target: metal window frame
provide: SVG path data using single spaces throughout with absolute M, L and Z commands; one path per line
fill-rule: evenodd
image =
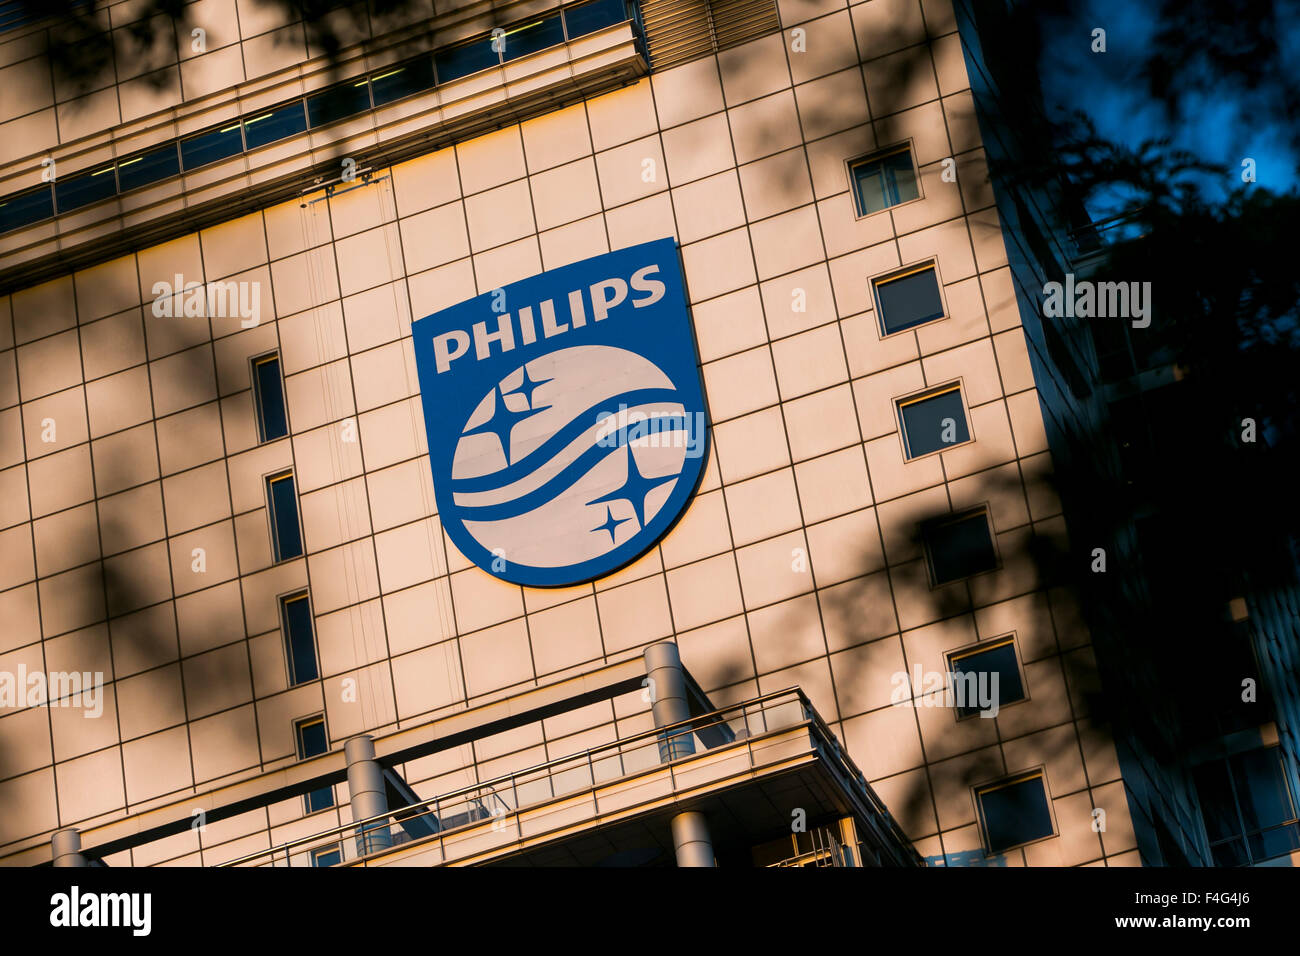
M 298 687 L 321 679 L 320 655 L 314 620 L 314 610 L 311 600 L 309 588 L 303 587 L 285 593 L 277 597 L 281 624 L 282 638 L 285 648 L 286 674 L 290 688 Z M 286 609 L 289 604 L 300 600 L 306 601 L 310 623 L 312 652 L 315 658 L 317 677 L 307 680 L 300 680 L 296 678 L 294 663 L 288 630 Z
M 896 413 L 899 425 L 899 432 L 905 463 L 910 463 L 976 442 L 976 437 L 963 389 L 964 384 L 961 378 L 943 385 L 935 386 L 910 396 L 895 399 Z M 917 454 L 913 454 L 907 434 L 907 426 L 903 414 L 903 408 L 936 398 L 954 391 L 958 392 L 962 415 L 968 436 L 967 440 L 953 443 L 944 447 Z
M 1000 551 L 997 545 L 997 531 L 992 519 L 992 512 L 988 502 L 923 523 L 922 538 L 931 590 L 952 585 L 981 575 L 996 572 L 1003 568 Z M 983 516 L 987 526 L 995 560 L 994 566 L 982 571 L 952 579 L 941 583 L 937 581 L 934 569 L 932 549 L 928 534 L 932 529 L 944 527 L 974 518 L 977 514 Z
M 268 444 L 289 437 L 287 397 L 285 386 L 283 366 L 279 349 L 253 356 L 249 358 L 250 376 L 253 393 L 259 440 L 258 445 Z M 281 388 L 281 399 L 284 406 L 286 430 L 285 434 L 272 439 L 266 437 L 262 391 L 257 371 L 258 367 L 273 360 L 280 363 L 279 376 Z
M 1016 665 L 1021 683 L 1022 697 L 1010 702 L 998 702 L 999 712 L 1006 707 L 1028 702 L 1030 698 L 1029 687 L 1026 677 L 1022 655 L 1018 645 L 1017 632 L 1014 631 L 971 645 L 945 652 L 945 659 L 947 664 L 950 687 L 952 678 L 954 662 L 1008 645 L 1012 646 Z M 958 722 L 982 717 L 980 711 L 963 715 L 954 706 L 954 714 Z
M 1059 836 L 1060 832 L 1045 766 L 1041 765 L 1005 776 L 983 784 L 972 786 L 971 792 L 975 805 L 977 819 L 986 859 L 1002 855 L 1017 849 L 1021 849 Z M 1041 780 L 1051 833 L 1010 845 L 997 850 L 992 850 L 982 800 L 982 796 L 1034 779 Z
M 873 305 L 876 312 L 878 332 L 881 340 L 906 333 L 944 320 L 951 317 L 938 264 L 937 256 L 881 275 L 873 277 L 869 280 L 871 285 Z M 942 315 L 891 332 L 886 329 L 883 310 L 878 290 L 883 286 L 925 271 L 933 272 L 942 310 Z
M 846 160 L 845 167 L 854 208 L 855 220 L 860 220 L 925 199 L 925 194 L 916 155 L 913 137 L 906 140 L 851 159 Z M 887 204 L 881 209 L 869 212 L 865 211 L 855 172 L 858 168 L 873 163 L 881 162 L 890 157 L 904 152 L 908 153 L 918 194 L 916 198 Z
M 330 752 L 329 743 L 330 738 L 325 714 L 323 710 L 315 714 L 293 720 L 295 744 L 295 753 L 299 761 L 311 759 Z M 301 731 L 303 727 L 320 722 L 325 735 L 326 749 L 319 754 L 303 755 Z M 302 794 L 305 817 L 339 808 L 333 785 L 329 785 L 330 799 L 330 805 L 315 810 L 311 809 L 310 800 L 312 791 Z
M 273 564 L 280 564 L 305 555 L 305 537 L 303 533 L 300 508 L 295 508 L 295 518 L 297 523 L 302 551 L 298 554 L 290 556 L 283 556 L 272 490 L 272 484 L 279 481 L 287 480 L 294 481 L 295 473 L 292 468 L 280 469 L 265 475 L 263 481 L 266 492 L 266 505 L 271 539 Z M 294 488 L 295 500 L 297 497 L 296 482 Z

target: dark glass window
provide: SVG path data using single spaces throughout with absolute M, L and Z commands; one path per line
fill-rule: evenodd
M 510 60 L 531 54 L 564 42 L 564 27 L 558 14 L 547 18 L 522 24 L 513 28 L 507 29 L 499 44 L 504 60 Z
M 155 183 L 179 174 L 180 166 L 177 144 L 173 142 L 163 147 L 120 162 L 118 166 L 118 177 L 120 188 L 124 191 Z
M 996 853 L 1049 836 L 1054 833 L 1044 778 L 1041 773 L 1033 773 L 978 789 L 977 796 L 988 852 Z
M 1280 747 L 1271 746 L 1240 753 L 1225 760 L 1214 761 L 1196 768 L 1194 776 L 1206 831 L 1216 866 L 1234 866 L 1255 864 L 1288 854 L 1300 848 L 1300 829 L 1294 800 L 1286 781 Z
M 0 232 L 20 228 L 54 216 L 52 192 L 49 186 L 44 186 L 39 189 L 9 197 L 0 204 Z
M 301 592 L 281 599 L 281 613 L 291 685 L 296 685 L 317 679 L 319 672 L 313 634 L 313 621 L 307 593 Z
M 278 353 L 253 360 L 253 383 L 260 437 L 263 442 L 275 440 L 286 435 L 288 431 L 282 378 Z
M 899 402 L 899 412 L 907 458 L 911 459 L 969 441 L 970 437 L 959 387 L 951 386 L 937 392 Z
M 241 153 L 244 149 L 240 123 L 236 122 L 231 125 L 194 136 L 180 142 L 182 165 L 185 170 L 191 170 L 229 157 Z
M 249 150 L 304 132 L 306 128 L 306 122 L 302 101 L 296 101 L 283 107 L 244 120 L 245 139 Z
M 596 1 L 568 8 L 563 12 L 568 38 L 573 39 L 595 32 L 606 27 L 630 19 L 623 0 L 594 0 Z
M 973 692 L 983 684 L 984 692 L 991 694 L 993 690 L 992 678 L 983 675 L 997 674 L 997 690 L 995 702 L 999 708 L 1025 698 L 1013 639 L 1009 638 L 989 645 L 949 655 L 949 670 L 954 676 L 954 687 L 961 686 Z M 964 693 L 956 699 L 957 716 L 966 717 L 982 713 L 979 698 L 969 693 Z M 974 683 L 968 675 L 975 675 Z
M 272 532 L 273 555 L 277 562 L 300 556 L 303 552 L 302 538 L 299 523 L 293 474 L 281 474 L 267 479 L 267 496 Z
M 943 317 L 945 313 L 935 269 L 933 264 L 876 281 L 875 285 L 881 328 L 886 335 L 914 327 Z
M 299 759 L 305 759 L 328 752 L 329 747 L 323 718 L 316 717 L 300 721 L 295 726 Z M 305 794 L 306 813 L 311 813 L 334 806 L 333 787 L 324 787 Z
M 116 195 L 117 189 L 114 170 L 112 165 L 57 181 L 55 185 L 56 202 L 59 213 L 65 213 Z
M 860 215 L 867 215 L 919 197 L 917 178 L 909 148 L 904 148 L 881 156 L 868 158 L 855 163 L 851 167 L 852 178 Z
M 927 525 L 923 533 L 933 581 L 938 585 L 994 569 L 998 563 L 987 514 L 984 509 L 959 516 L 945 519 Z
M 491 38 L 484 38 L 474 42 L 435 53 L 435 61 L 438 83 L 446 83 L 499 64 L 498 54 L 493 47 Z
M 426 57 L 406 65 L 382 72 L 371 79 L 372 99 L 377 107 L 409 95 L 430 89 L 435 85 L 432 58 Z
M 342 852 L 340 846 L 331 847 L 313 850 L 311 857 L 313 867 L 330 867 L 338 865 L 342 862 Z
M 317 127 L 367 111 L 371 108 L 368 79 L 361 79 L 344 83 L 309 97 L 306 102 L 310 126 Z

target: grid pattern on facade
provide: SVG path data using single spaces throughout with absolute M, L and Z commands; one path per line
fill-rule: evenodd
M 370 185 L 306 207 L 288 203 L 12 296 L 0 306 L 0 481 L 9 493 L 0 538 L 4 666 L 53 667 L 58 660 L 99 661 L 110 682 L 108 718 L 76 724 L 54 709 L 26 708 L 0 716 L 0 735 L 24 742 L 6 753 L 0 785 L 0 845 L 295 758 L 294 720 L 323 712 L 333 746 L 359 731 L 384 732 L 675 636 L 686 664 L 718 706 L 796 684 L 803 687 L 926 857 L 956 860 L 982 851 L 973 786 L 1045 765 L 1060 837 L 1013 851 L 1019 862 L 1133 861 L 1114 749 L 1087 716 L 1088 636 L 1067 593 L 1042 587 L 1026 548 L 1032 537 L 1062 535 L 1037 399 L 951 14 L 942 3 L 874 1 L 804 13 L 782 32 L 689 63 L 613 93 L 391 168 Z M 592 585 L 552 592 L 510 587 L 471 568 L 442 535 L 433 501 L 410 339 L 410 319 L 554 266 L 669 234 L 680 241 L 715 436 L 708 472 L 683 521 L 643 560 Z M 418 792 L 436 793 L 647 728 L 640 701 L 610 703 L 400 768 Z M 945 652 L 1016 632 L 1031 700 L 994 719 L 957 721 L 909 680 L 908 707 L 890 704 L 894 676 L 945 670 Z M 923 518 L 987 506 L 1002 568 L 932 590 L 916 526 Z M 133 862 L 225 860 L 302 829 L 300 800 L 135 851 Z M 974 442 L 907 463 L 894 400 L 961 376 Z M 259 284 L 263 317 L 254 329 L 229 318 L 187 323 L 155 316 L 147 303 L 155 283 L 176 276 Z M 882 338 L 870 281 L 931 257 L 938 262 L 948 318 Z M 847 172 L 850 160 L 906 140 L 918 164 L 921 198 L 859 218 Z M 311 598 L 321 677 L 290 688 L 277 598 L 306 589 Z M 290 468 L 297 482 L 306 556 L 274 563 L 263 481 Z M 259 445 L 249 359 L 276 351 L 282 360 L 290 436 Z M 900 88 L 897 58 L 906 47 L 925 64 Z M 1089 825 L 1099 805 L 1113 821 L 1101 835 Z M 807 52 L 791 52 L 789 29 L 805 30 Z M 946 158 L 956 159 L 957 184 L 941 179 Z

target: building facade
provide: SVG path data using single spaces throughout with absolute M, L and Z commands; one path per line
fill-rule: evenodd
M 448 3 L 364 22 L 334 58 L 312 45 L 313 30 L 245 0 L 201 0 L 145 54 L 124 58 L 85 91 L 51 72 L 40 23 L 0 34 L 5 111 L 0 247 L 0 671 L 15 676 L 0 712 L 0 861 L 152 865 L 525 862 L 825 862 L 952 865 L 1139 865 L 1142 861 L 1117 748 L 1100 713 L 1096 655 L 1079 599 L 1050 558 L 1070 550 L 1048 442 L 1058 390 L 1027 300 L 1016 229 L 993 191 L 976 103 L 985 82 L 975 21 L 947 0 Z M 521 586 L 468 559 L 446 534 L 435 496 L 413 322 L 562 267 L 665 238 L 676 243 L 708 417 L 708 459 L 682 516 L 635 561 L 565 588 Z M 107 26 L 129 32 L 132 3 L 109 5 Z

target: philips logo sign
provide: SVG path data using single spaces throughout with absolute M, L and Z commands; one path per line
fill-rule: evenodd
M 703 472 L 708 436 L 696 352 L 675 241 L 664 239 L 599 256 L 505 286 L 415 322 L 413 332 L 435 491 L 442 523 L 455 545 L 479 567 L 501 579 L 528 586 L 568 586 L 608 574 L 647 551 L 683 512 Z

